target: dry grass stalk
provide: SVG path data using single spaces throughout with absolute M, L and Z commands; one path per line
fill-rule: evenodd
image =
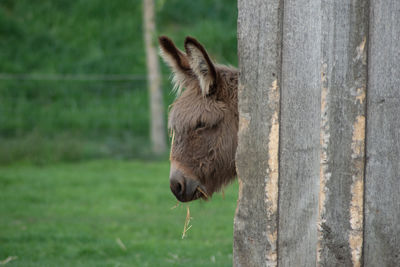
M 177 208 L 180 204 L 178 200 L 177 202 L 172 208 L 171 206 L 171 210 Z
M 10 256 L 5 259 L 6 260 L 0 261 L 0 265 L 4 265 L 10 262 L 11 261 L 15 260 L 19 257 L 15 256 Z
M 225 196 L 224 189 L 222 189 L 222 197 L 225 201 Z
M 208 196 L 207 193 L 203 191 L 200 187 L 197 187 L 197 190 L 202 193 L 206 200 L 207 198 L 208 200 Z
M 120 238 L 117 238 L 116 241 L 120 248 L 125 251 L 127 250 L 125 245 L 123 243 Z
M 183 231 L 182 236 L 182 238 L 183 240 L 186 235 L 186 233 L 192 226 L 191 224 L 189 227 L 190 219 L 191 219 L 190 214 L 189 205 L 187 205 L 187 213 L 185 222 Z

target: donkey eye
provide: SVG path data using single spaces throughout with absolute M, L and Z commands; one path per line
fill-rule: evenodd
M 206 127 L 205 123 L 202 122 L 198 122 L 195 128 L 195 130 L 201 129 Z

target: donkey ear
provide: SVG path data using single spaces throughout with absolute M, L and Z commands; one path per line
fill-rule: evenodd
M 160 54 L 163 59 L 171 68 L 174 75 L 173 76 L 174 89 L 179 93 L 184 85 L 191 71 L 189 62 L 186 54 L 179 50 L 175 45 L 169 38 L 165 36 L 159 37 L 160 50 Z
M 192 70 L 195 74 L 199 80 L 201 89 L 204 96 L 209 95 L 213 93 L 212 89 L 215 85 L 217 76 L 215 67 L 208 55 L 204 47 L 195 39 L 191 37 L 187 37 L 185 41 L 185 48 L 188 58 L 189 63 Z

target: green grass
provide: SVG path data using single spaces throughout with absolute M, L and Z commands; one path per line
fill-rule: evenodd
M 169 166 L 167 162 L 123 161 L 115 159 L 149 159 L 154 157 L 149 150 L 149 119 L 142 26 L 142 1 L 108 0 L 43 0 L 39 1 L 21 0 L 0 0 L 0 73 L 25 74 L 140 74 L 143 78 L 133 81 L 82 81 L 0 80 L 0 262 L 10 256 L 18 256 L 6 266 L 231 266 L 233 213 L 236 205 L 236 185 L 229 187 L 224 201 L 219 194 L 210 202 L 199 201 L 191 204 L 192 225 L 187 238 L 182 241 L 181 236 L 186 214 L 185 206 L 170 210 L 177 203 L 169 190 L 168 179 Z M 158 33 L 170 36 L 181 49 L 186 35 L 197 37 L 205 46 L 212 57 L 220 63 L 236 65 L 236 27 L 237 9 L 235 0 L 205 1 L 155 0 Z M 169 69 L 162 63 L 165 110 L 175 97 L 170 92 Z M 128 249 L 122 250 L 116 241 L 118 237 Z
M 98 160 L 78 163 L 61 163 L 40 166 L 24 163 L 0 166 L 0 261 L 10 256 L 18 256 L 16 260 L 10 262 L 6 266 L 176 266 L 231 266 L 232 254 L 233 219 L 237 196 L 237 183 L 228 187 L 223 201 L 221 194 L 216 194 L 210 202 L 198 201 L 190 204 L 193 225 L 185 239 L 181 239 L 186 213 L 186 205 L 170 210 L 177 202 L 170 192 L 168 180 L 169 166 L 168 162 Z M 116 243 L 119 237 L 125 246 L 125 251 Z

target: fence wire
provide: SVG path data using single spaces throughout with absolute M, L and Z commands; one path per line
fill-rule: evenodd
M 0 73 L 0 80 L 31 80 L 54 81 L 141 81 L 146 80 L 147 75 L 143 74 L 138 74 L 134 75 L 128 74 L 36 74 L 26 73 L 22 74 L 4 73 Z

